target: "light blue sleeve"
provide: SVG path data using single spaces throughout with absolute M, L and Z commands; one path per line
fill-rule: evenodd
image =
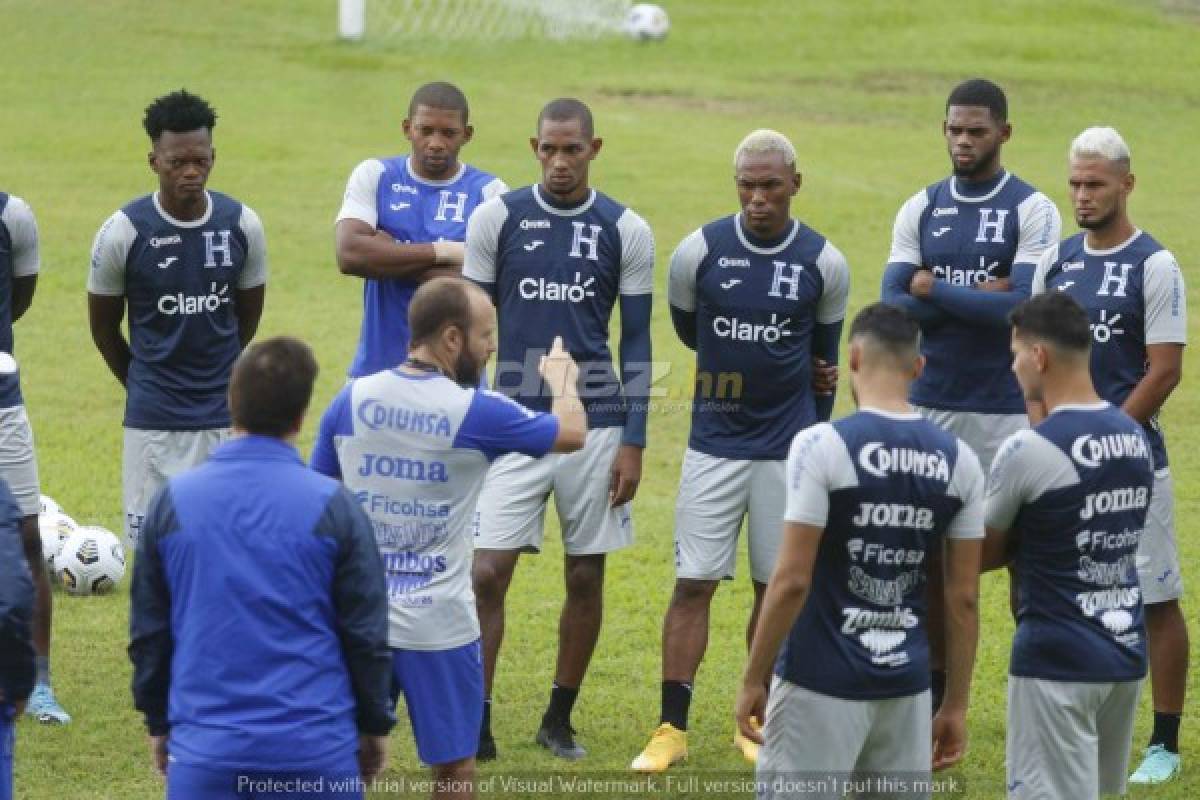
M 342 474 L 334 437 L 350 435 L 354 432 L 351 414 L 351 392 L 353 384 L 349 383 L 335 397 L 322 417 L 317 437 L 310 459 L 310 468 L 322 474 L 341 481 Z
M 504 395 L 488 390 L 476 390 L 454 442 L 454 447 L 479 450 L 490 461 L 502 455 L 515 452 L 534 457 L 540 457 L 550 452 L 558 435 L 559 425 L 557 417 L 552 414 L 535 412 L 527 409 Z

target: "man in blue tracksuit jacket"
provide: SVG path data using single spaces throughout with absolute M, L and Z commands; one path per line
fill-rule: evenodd
M 131 654 L 135 705 L 145 716 L 158 768 L 167 774 L 167 799 L 362 798 L 364 785 L 384 764 L 384 738 L 395 722 L 390 697 L 391 656 L 387 642 L 387 600 L 383 568 L 370 523 L 354 497 L 339 483 L 306 469 L 292 443 L 308 405 L 317 368 L 307 345 L 282 336 L 248 348 L 233 368 L 229 397 L 236 437 L 217 449 L 206 464 L 171 480 L 152 502 L 140 538 L 131 591 Z
M 23 552 L 20 529 L 21 513 L 6 483 L 0 479 L 0 800 L 12 800 L 12 764 L 15 720 L 34 686 L 35 663 L 32 639 L 33 585 Z

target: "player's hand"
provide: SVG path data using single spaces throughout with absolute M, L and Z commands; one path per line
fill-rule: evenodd
M 942 708 L 934 718 L 932 724 L 932 770 L 938 771 L 948 768 L 959 762 L 965 754 L 967 745 L 967 732 L 964 712 L 958 712 Z
M 754 722 L 765 720 L 767 693 L 766 687 L 761 683 L 755 682 L 748 684 L 744 683 L 739 691 L 735 706 L 735 718 L 739 732 L 747 739 L 760 745 L 764 742 L 760 727 Z
M 839 377 L 837 364 L 829 364 L 823 359 L 812 357 L 812 386 L 814 394 L 821 396 L 832 395 L 836 390 Z
M 465 259 L 465 246 L 463 242 L 441 240 L 432 243 L 434 254 L 434 265 L 439 266 L 448 266 L 461 267 Z
M 936 280 L 931 270 L 922 268 L 917 270 L 913 275 L 910 281 L 909 290 L 910 295 L 923 299 L 928 298 L 932 291 L 933 286 Z
M 1011 290 L 1011 281 L 1007 278 L 994 278 L 983 282 L 977 283 L 974 288 L 978 290 L 992 292 L 1007 292 Z
M 164 776 L 167 774 L 168 760 L 167 739 L 167 735 L 150 735 L 149 741 L 153 765 L 158 773 Z
M 565 348 L 561 336 L 556 336 L 553 342 L 550 351 L 542 357 L 539 363 L 539 373 L 550 389 L 554 397 L 562 397 L 570 390 L 574 390 L 578 381 L 578 367 L 571 355 Z
M 626 504 L 633 499 L 641 479 L 643 449 L 634 445 L 621 445 L 613 462 L 610 473 L 609 507 L 615 507 Z
M 359 735 L 359 746 L 358 759 L 362 780 L 367 781 L 371 780 L 381 772 L 386 763 L 386 750 L 387 736 Z

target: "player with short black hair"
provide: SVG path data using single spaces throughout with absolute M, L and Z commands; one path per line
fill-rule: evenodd
M 696 676 L 708 644 L 710 606 L 720 583 L 734 578 L 739 533 L 744 519 L 753 593 L 745 637 L 749 645 L 779 546 L 784 509 L 786 452 L 795 433 L 831 415 L 834 391 L 813 391 L 821 370 L 835 364 L 850 284 L 848 261 L 834 244 L 792 215 L 793 201 L 802 183 L 794 148 L 786 135 L 761 128 L 746 135 L 733 153 L 733 175 L 740 211 L 708 223 L 685 237 L 671 257 L 668 298 L 675 331 L 685 345 L 696 351 L 696 381 L 689 438 L 677 494 L 674 533 L 676 579 L 663 625 L 660 715 L 649 742 L 631 764 L 633 770 L 658 773 L 687 756 L 688 719 Z M 758 746 L 735 733 L 735 743 L 748 761 L 756 759 Z
M 787 508 L 780 552 L 771 575 L 736 706 L 736 719 L 744 737 L 763 742 L 756 775 L 762 798 L 797 796 L 778 784 L 812 776 L 865 775 L 877 780 L 911 781 L 959 761 L 967 748 L 966 715 L 978 634 L 978 599 L 984 479 L 977 457 L 963 441 L 914 412 L 908 402 L 909 385 L 922 369 L 918 329 L 899 308 L 876 304 L 861 311 L 850 328 L 848 367 L 858 411 L 834 422 L 817 424 L 795 435 L 787 463 Z M 927 576 L 931 554 L 944 551 L 948 678 L 946 695 L 931 724 L 929 652 L 926 630 Z M 836 785 L 803 796 L 840 798 L 843 792 Z M 768 700 L 765 681 L 775 671 Z M 761 734 L 752 722 L 765 716 Z M 892 796 L 881 787 L 871 796 Z
M 214 109 L 201 97 L 182 89 L 159 97 L 146 107 L 142 126 L 152 142 L 157 143 L 165 132 L 184 133 L 203 129 L 211 132 L 216 125 L 217 117 Z
M 1006 439 L 995 459 L 988 483 L 984 564 L 990 570 L 1014 561 L 1017 584 L 1017 622 L 1009 668 L 1006 761 L 1008 798 L 1064 798 L 1124 795 L 1133 721 L 1142 679 L 1146 672 L 1146 632 L 1137 560 L 1155 481 L 1152 448 L 1138 423 L 1098 395 L 1089 372 L 1092 339 L 1089 313 L 1066 293 L 1037 294 L 1012 313 L 1012 369 L 1030 403 L 1048 412 L 1037 424 Z
M 1092 126 L 1073 140 L 1069 154 L 1069 185 L 1076 221 L 1083 231 L 1047 250 L 1034 276 L 1033 291 L 1069 294 L 1087 310 L 1092 342 L 1091 374 L 1099 395 L 1140 422 L 1153 451 L 1155 471 L 1154 490 L 1138 552 L 1138 571 L 1145 611 L 1154 713 L 1153 732 L 1141 763 L 1130 779 L 1134 784 L 1157 784 L 1173 779 L 1181 769 L 1178 734 L 1185 703 L 1190 649 L 1186 621 L 1180 605 L 1183 584 L 1175 530 L 1173 484 L 1159 412 L 1181 380 L 1187 333 L 1187 299 L 1183 275 L 1174 255 L 1130 220 L 1127 205 L 1135 184 L 1129 147 L 1115 128 Z
M 548 498 L 553 492 L 564 537 L 566 597 L 560 622 L 558 658 L 550 702 L 535 738 L 559 757 L 577 759 L 586 753 L 575 740 L 570 717 L 601 629 L 606 554 L 631 545 L 634 531 L 629 506 L 640 481 L 645 440 L 650 370 L 654 240 L 649 227 L 638 214 L 589 186 L 589 169 L 604 143 L 591 132 L 591 113 L 580 100 L 555 99 L 543 108 L 530 146 L 542 169 L 541 182 L 486 201 L 468 223 L 465 275 L 486 289 L 496 301 L 500 325 L 495 387 L 535 412 L 547 410 L 550 397 L 533 370 L 557 335 L 579 364 L 589 429 L 587 443 L 580 452 L 536 459 L 516 454 L 498 459 L 490 470 L 478 503 L 473 579 L 483 636 L 487 699 L 480 736 L 480 758 L 495 757 L 495 743 L 490 726 L 492 681 L 504 630 L 504 602 L 520 553 L 540 551 Z M 609 321 L 620 304 L 620 379 L 615 372 L 609 344 Z
M 943 133 L 954 174 L 915 193 L 896 215 L 890 254 L 882 281 L 881 299 L 903 308 L 920 321 L 924 335 L 921 347 L 927 366 L 913 385 L 911 400 L 918 410 L 968 443 L 987 472 L 998 446 L 1010 433 L 1028 426 L 1027 409 L 1008 365 L 1009 312 L 1029 295 L 1034 271 L 1043 252 L 1057 241 L 1061 230 L 1060 214 L 1048 197 L 1004 168 L 1000 152 L 1012 133 L 1005 93 L 992 82 L 976 78 L 957 85 L 946 101 Z M 935 707 L 943 685 L 937 563 L 931 571 L 930 639 L 933 650 Z
M 466 97 L 458 87 L 444 81 L 424 84 L 413 93 L 402 129 L 412 148 L 408 155 L 362 161 L 351 174 L 336 224 L 336 256 L 340 272 L 363 279 L 363 318 L 358 345 L 349 372 L 351 377 L 365 376 L 401 363 L 409 348 L 408 306 L 419 284 L 434 277 L 459 275 L 462 267 L 467 220 L 479 204 L 508 190 L 501 179 L 460 161 L 460 151 L 474 137 Z
M 205 188 L 216 158 L 212 135 L 217 115 L 201 97 L 181 90 L 157 98 L 146 108 L 143 125 L 153 144 L 147 161 L 158 179 L 158 190 L 132 201 L 109 217 L 96 235 L 87 282 L 89 320 L 93 341 L 114 376 L 127 389 L 123 463 L 123 502 L 127 543 L 133 548 L 150 499 L 170 476 L 206 460 L 211 450 L 228 436 L 230 421 L 227 393 L 230 371 L 242 348 L 253 338 L 263 311 L 267 273 L 265 234 L 257 213 L 232 197 Z M 129 340 L 122 332 L 122 321 L 128 311 Z

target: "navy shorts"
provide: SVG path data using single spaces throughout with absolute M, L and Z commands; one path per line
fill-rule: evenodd
M 482 656 L 480 640 L 447 650 L 428 651 L 393 649 L 394 691 L 404 694 L 419 757 L 427 765 L 444 764 L 475 756 L 478 745 L 484 698 Z
M 365 784 L 361 779 L 356 757 L 352 757 L 318 770 L 299 772 L 261 772 L 187 765 L 172 761 L 168 764 L 166 800 L 306 800 L 363 800 Z

